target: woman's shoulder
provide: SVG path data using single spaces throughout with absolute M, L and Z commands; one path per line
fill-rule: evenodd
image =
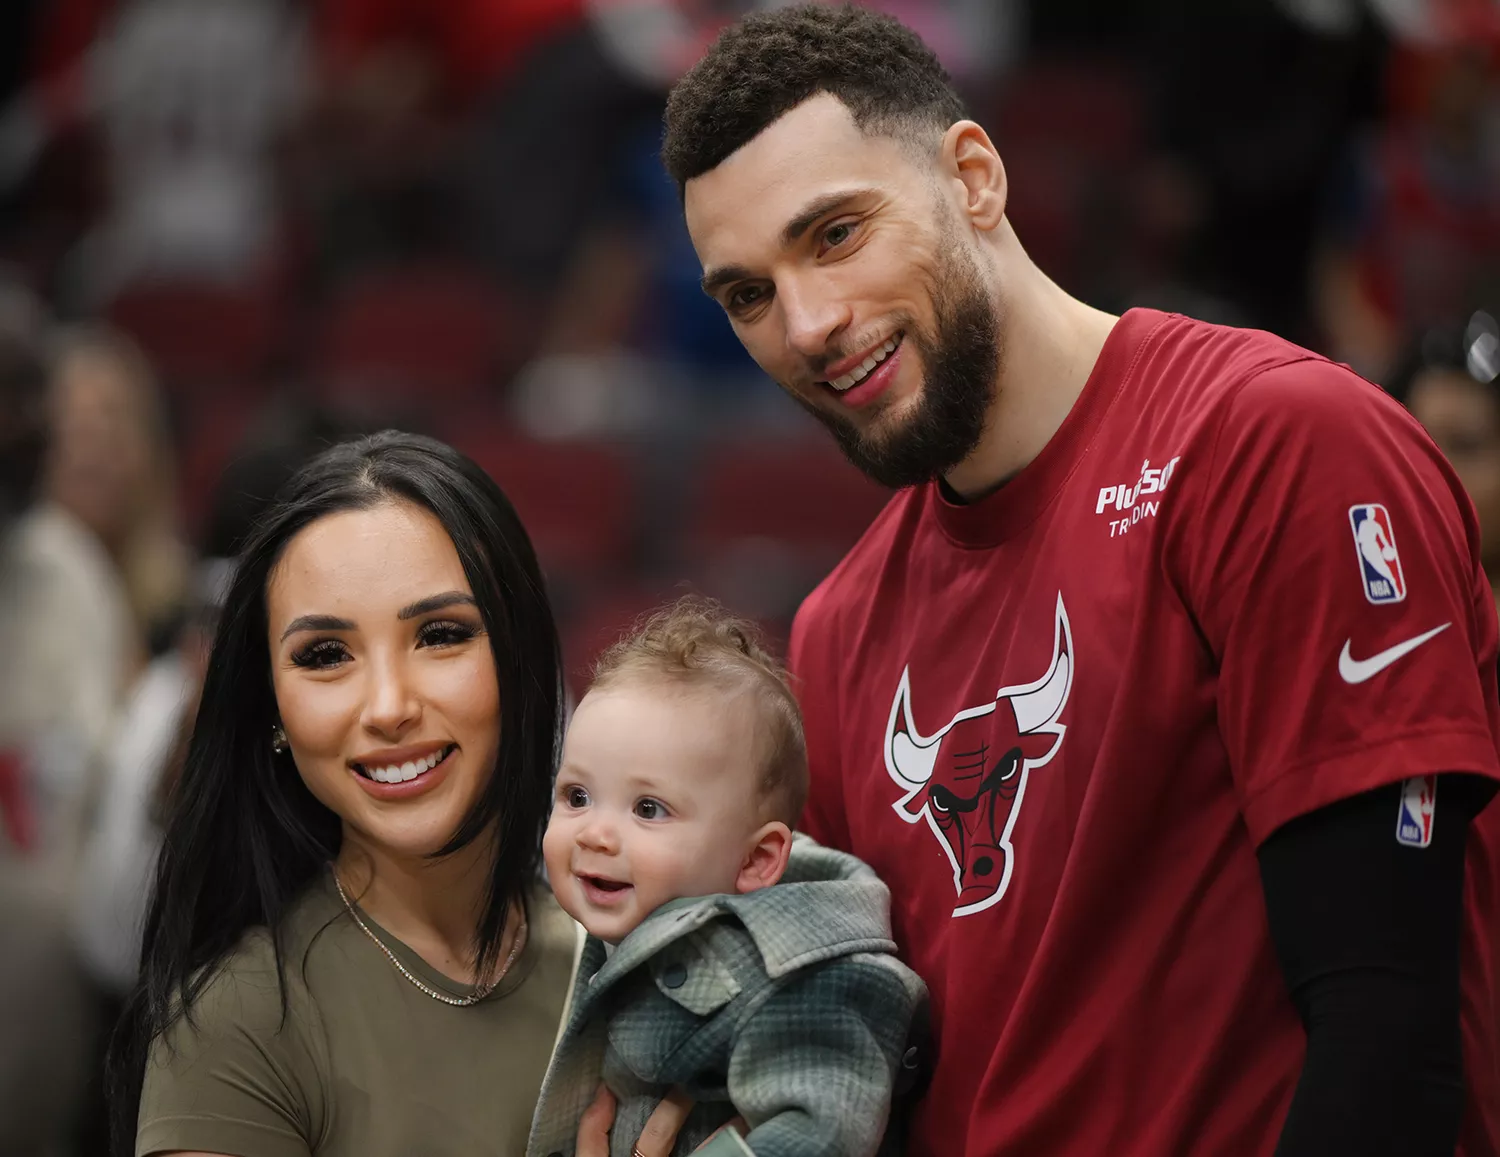
M 338 914 L 318 878 L 308 885 L 292 902 L 278 922 L 279 935 L 273 936 L 270 927 L 260 924 L 245 931 L 233 950 L 217 964 L 192 1001 L 192 1020 L 240 1024 L 246 1030 L 280 1031 L 285 1020 L 308 1024 L 310 999 L 300 964 L 313 948 L 319 934 Z
M 145 1077 L 140 1118 L 141 1136 L 157 1148 L 233 1152 L 223 1128 L 245 1128 L 277 1135 L 283 1141 L 316 1136 L 325 1114 L 328 1067 L 317 1004 L 308 994 L 298 963 L 308 940 L 307 925 L 321 905 L 306 893 L 296 899 L 279 922 L 279 938 L 263 925 L 244 932 L 236 946 L 208 973 L 198 975 L 199 987 L 153 1044 Z M 278 968 L 278 939 L 282 966 Z

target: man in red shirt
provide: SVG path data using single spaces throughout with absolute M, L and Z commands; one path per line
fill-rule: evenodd
M 712 294 L 757 362 L 826 427 L 858 466 L 901 492 L 798 614 L 791 658 L 802 685 L 813 780 L 806 830 L 869 861 L 891 886 L 898 943 L 932 990 L 936 1052 L 929 1086 L 909 1117 L 908 1153 L 947 1157 L 1017 1154 L 1169 1155 L 1500 1155 L 1500 806 L 1484 810 L 1500 774 L 1496 620 L 1471 507 L 1440 453 L 1398 406 L 1347 369 L 1273 337 L 1141 309 L 1113 318 L 1069 297 L 1030 262 L 1006 215 L 1007 176 L 994 143 L 964 112 L 930 50 L 898 23 L 859 9 L 808 6 L 750 18 L 726 33 L 671 94 L 663 152 Z

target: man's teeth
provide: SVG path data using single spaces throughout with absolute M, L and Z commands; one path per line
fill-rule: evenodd
M 858 366 L 842 377 L 831 380 L 828 384 L 841 393 L 846 391 L 866 377 L 874 367 L 884 361 L 896 348 L 901 338 L 897 335 L 889 339 L 874 351 Z
M 366 769 L 370 778 L 378 782 L 387 783 L 397 783 L 411 780 L 437 765 L 448 752 L 448 747 L 435 751 L 423 759 L 385 767 L 370 767 Z

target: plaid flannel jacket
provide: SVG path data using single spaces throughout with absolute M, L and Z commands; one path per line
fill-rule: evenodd
M 925 1022 L 926 986 L 895 958 L 889 923 L 889 892 L 862 861 L 797 835 L 784 880 L 758 892 L 676 900 L 657 910 L 611 952 L 593 936 L 584 945 L 567 1019 L 543 1085 L 528 1144 L 528 1157 L 574 1157 L 578 1121 L 604 1079 L 618 1099 L 610 1157 L 629 1157 L 649 1114 L 674 1085 L 683 1087 L 698 1103 L 678 1136 L 673 1156 L 691 1153 L 736 1112 L 751 1126 L 745 1139 L 726 1131 L 701 1151 L 701 1157 L 777 1157 L 870 1157 L 881 1149 L 894 1091 L 927 1063 L 907 1034 Z

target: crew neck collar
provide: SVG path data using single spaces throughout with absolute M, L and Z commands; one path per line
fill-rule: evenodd
M 383 927 L 351 895 L 350 904 L 370 930 L 414 975 L 438 991 L 458 999 L 471 997 L 476 986 L 457 981 L 434 968 L 418 953 Z M 502 998 L 520 986 L 535 965 L 541 950 L 541 932 L 536 923 L 540 915 L 532 896 L 528 895 L 525 902 L 527 926 L 527 938 L 522 950 L 498 986 L 475 1005 Z M 325 887 L 343 918 L 351 917 L 334 885 L 330 870 Z M 377 947 L 369 942 L 354 920 L 349 919 L 349 925 L 370 951 L 381 955 Z M 388 960 L 382 960 L 383 964 L 395 971 Z
M 959 547 L 975 549 L 997 546 L 1032 524 L 1050 504 L 1083 457 L 1101 421 L 1134 371 L 1147 342 L 1168 315 L 1149 309 L 1131 309 L 1121 316 L 1112 328 L 1082 390 L 1058 430 L 1029 464 L 995 491 L 975 501 L 964 502 L 940 479 L 926 484 L 922 499 L 945 535 Z

